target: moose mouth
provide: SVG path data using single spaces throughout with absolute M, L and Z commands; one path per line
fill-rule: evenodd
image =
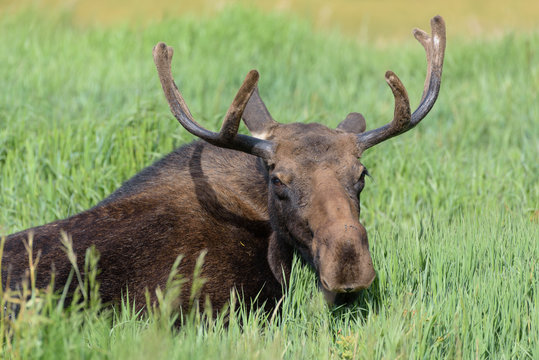
M 361 291 L 367 289 L 372 283 L 377 275 L 374 274 L 370 281 L 368 281 L 364 287 L 350 291 L 342 290 L 344 291 L 330 291 L 324 286 L 323 281 L 319 279 L 318 283 L 319 289 L 322 293 L 328 305 L 335 306 L 348 306 L 353 304 L 357 299 Z
M 326 302 L 331 306 L 339 306 L 343 305 L 345 306 L 352 305 L 354 301 L 358 298 L 359 291 L 355 292 L 334 292 L 327 290 L 319 281 L 319 288 L 323 295 Z
M 357 299 L 360 292 L 365 289 L 369 288 L 377 275 L 371 265 L 372 276 L 360 276 L 356 279 L 349 282 L 354 285 L 338 287 L 333 290 L 321 274 L 321 269 L 320 254 L 318 251 L 314 254 L 311 253 L 312 249 L 307 246 L 303 246 L 301 242 L 295 241 L 295 251 L 301 260 L 315 271 L 319 289 L 322 293 L 326 301 L 330 305 L 350 305 Z M 369 256 L 369 263 L 372 264 L 372 263 Z M 368 271 L 363 275 L 367 275 Z

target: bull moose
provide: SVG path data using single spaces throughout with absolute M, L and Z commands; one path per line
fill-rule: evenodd
M 171 74 L 172 48 L 160 42 L 153 48 L 153 55 L 162 87 L 172 113 L 186 130 L 202 139 L 183 146 L 143 170 L 94 207 L 71 217 L 7 236 L 2 261 L 2 287 L 14 288 L 24 280 L 29 265 L 24 242 L 33 235 L 34 253 L 41 252 L 35 281 L 38 288 L 47 286 L 54 270 L 56 284 L 65 284 L 72 267 L 60 243 L 62 231 L 71 235 L 78 263 L 83 262 L 86 249 L 94 245 L 100 254 L 98 279 L 102 301 L 116 303 L 126 291 L 139 307 L 146 303 L 145 294 L 148 290 L 155 301 L 155 288 L 164 288 L 172 266 L 180 253 L 184 256 L 178 270 L 187 277 L 192 273 L 199 254 L 207 251 L 201 274 L 206 280 L 201 294 L 209 297 L 214 308 L 219 310 L 229 299 L 231 289 L 238 289 L 246 299 L 257 299 L 269 306 L 282 296 L 295 252 L 316 271 L 321 291 L 329 302 L 353 299 L 359 290 L 369 287 L 375 276 L 366 230 L 359 221 L 360 209 L 359 195 L 363 189 L 367 170 L 359 160 L 365 150 L 385 140 L 403 133 L 416 126 L 429 113 L 437 98 L 440 87 L 446 39 L 444 20 L 439 15 L 431 20 L 432 36 L 417 28 L 413 34 L 425 49 L 428 67 L 422 97 L 418 107 L 412 114 L 405 86 L 393 72 L 387 71 L 385 78 L 393 93 L 395 104 L 393 121 L 379 128 L 367 132 L 363 115 L 351 112 L 334 130 L 317 123 L 278 124 L 270 115 L 257 90 L 258 72 L 250 71 L 228 110 L 219 133 L 211 132 L 195 122 Z M 252 135 L 237 134 L 241 117 Z M 187 302 L 188 292 L 183 292 L 178 303 Z

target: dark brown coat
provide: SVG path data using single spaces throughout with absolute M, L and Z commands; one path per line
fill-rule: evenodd
M 426 49 L 428 68 L 424 92 L 418 109 L 411 113 L 406 90 L 396 75 L 389 71 L 385 77 L 395 96 L 395 114 L 390 124 L 365 132 L 365 120 L 359 113 L 351 113 L 335 130 L 319 124 L 279 124 L 271 117 L 257 91 L 258 72 L 250 72 L 229 109 L 219 133 L 208 131 L 195 122 L 171 75 L 172 49 L 161 42 L 154 49 L 154 58 L 165 94 L 174 115 L 187 130 L 204 140 L 181 147 L 135 176 L 109 197 L 93 208 L 72 217 L 8 236 L 3 257 L 2 286 L 6 287 L 7 275 L 11 277 L 11 285 L 16 286 L 24 279 L 28 265 L 24 242 L 32 233 L 34 237 L 34 253 L 42 253 L 37 270 L 37 287 L 48 286 L 53 268 L 59 287 L 65 283 L 71 268 L 60 242 L 62 230 L 70 234 L 80 265 L 87 248 L 94 245 L 101 255 L 99 265 L 102 300 L 117 303 L 126 289 L 139 308 L 144 304 L 147 289 L 154 300 L 156 287 L 164 288 L 173 264 L 179 254 L 185 255 L 179 269 L 186 278 L 192 274 L 200 252 L 207 251 L 201 276 L 207 280 L 201 294 L 209 297 L 215 310 L 220 309 L 228 301 L 231 288 L 237 288 L 248 301 L 255 298 L 271 307 L 282 294 L 282 287 L 290 273 L 294 250 L 316 270 L 321 290 L 331 303 L 369 287 L 375 276 L 366 230 L 359 221 L 360 210 L 359 195 L 363 188 L 367 170 L 358 160 L 364 150 L 414 127 L 431 109 L 439 93 L 445 44 L 445 25 L 439 16 L 431 21 L 433 37 L 417 29 L 414 34 Z M 239 122 L 242 117 L 253 136 L 237 134 Z M 180 304 L 187 304 L 188 290 L 181 294 Z
M 94 244 L 100 254 L 99 267 L 102 299 L 107 302 L 118 301 L 127 288 L 137 305 L 145 305 L 145 289 L 153 290 L 159 285 L 163 290 L 175 259 L 180 254 L 184 255 L 179 270 L 188 277 L 193 273 L 195 261 L 202 250 L 207 250 L 202 276 L 208 280 L 202 293 L 209 294 L 215 308 L 220 309 L 228 298 L 230 290 L 235 286 L 241 288 L 247 298 L 254 298 L 261 289 L 261 299 L 272 299 L 280 294 L 281 287 L 272 274 L 267 261 L 268 238 L 271 232 L 267 209 L 266 175 L 262 163 L 254 156 L 231 150 L 222 149 L 200 141 L 178 149 L 135 176 L 114 193 L 95 207 L 72 217 L 8 236 L 4 250 L 2 284 L 6 281 L 7 273 L 11 274 L 11 283 L 15 284 L 22 280 L 28 265 L 28 258 L 22 241 L 27 241 L 30 232 L 34 233 L 34 253 L 42 252 L 37 271 L 37 287 L 45 287 L 49 284 L 51 268 L 56 270 L 56 282 L 60 287 L 65 283 L 71 267 L 60 241 L 62 229 L 72 236 L 79 264 L 83 264 L 85 249 Z

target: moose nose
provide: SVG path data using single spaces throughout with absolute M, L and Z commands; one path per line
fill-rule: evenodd
M 333 289 L 329 288 L 327 289 L 331 289 L 331 291 L 337 292 L 348 293 L 355 292 L 366 289 L 370 286 L 373 281 L 375 277 L 375 275 L 373 275 L 370 279 L 364 282 L 360 282 L 352 284 L 344 284 L 339 286 L 339 285 L 335 286 Z
M 330 281 L 331 277 L 327 278 L 321 275 L 320 280 L 322 287 L 331 292 L 336 293 L 351 293 L 366 289 L 369 287 L 375 278 L 376 275 L 373 269 L 372 273 L 363 278 L 358 281 L 351 282 L 345 283 L 334 282 Z
M 325 280 L 327 279 L 321 278 L 321 282 L 324 288 L 327 288 L 325 289 L 330 290 L 330 287 L 327 281 Z

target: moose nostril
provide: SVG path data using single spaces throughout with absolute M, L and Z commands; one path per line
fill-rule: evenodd
M 353 288 L 349 287 L 343 289 L 345 290 L 343 291 L 348 292 L 352 292 L 353 290 Z
M 325 288 L 329 290 L 330 288 L 326 280 L 322 278 L 321 280 L 322 284 Z

